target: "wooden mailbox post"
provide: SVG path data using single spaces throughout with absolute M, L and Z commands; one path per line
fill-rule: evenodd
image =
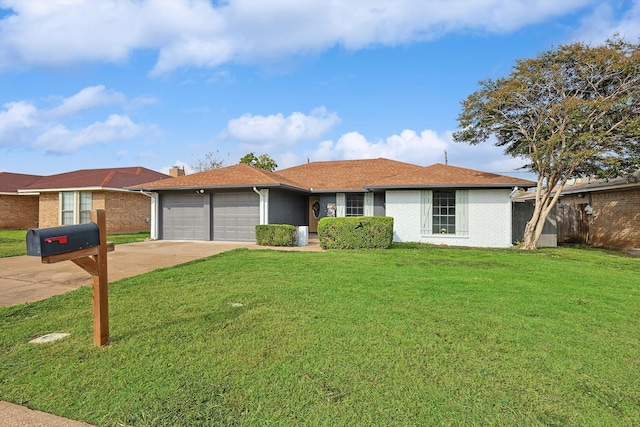
M 95 346 L 102 346 L 106 344 L 109 338 L 108 293 L 108 279 L 107 252 L 114 251 L 114 244 L 106 242 L 106 219 L 104 210 L 100 209 L 91 211 L 90 216 L 91 222 L 97 224 L 99 243 L 94 235 L 89 238 L 73 236 L 75 231 L 84 231 L 83 225 L 60 227 L 38 230 L 28 230 L 27 235 L 27 247 L 29 255 L 40 255 L 42 263 L 50 264 L 65 261 L 71 261 L 92 275 L 93 279 L 92 289 L 93 293 L 93 340 Z M 56 245 L 53 250 L 48 250 L 45 245 Z M 66 249 L 64 245 L 70 245 Z

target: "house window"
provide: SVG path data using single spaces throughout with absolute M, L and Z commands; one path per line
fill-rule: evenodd
M 432 233 L 435 234 L 456 234 L 456 196 L 455 191 L 433 191 L 433 204 Z
M 70 225 L 74 224 L 74 206 L 75 192 L 61 192 L 61 225 Z
M 92 209 L 92 192 L 83 192 L 66 191 L 61 192 L 60 201 L 60 221 L 62 225 L 70 225 L 90 222 L 90 212 Z
M 346 216 L 364 216 L 364 193 L 346 193 Z
M 425 236 L 434 235 L 452 235 L 464 237 L 469 236 L 469 190 L 464 189 L 460 190 L 421 190 L 421 234 Z

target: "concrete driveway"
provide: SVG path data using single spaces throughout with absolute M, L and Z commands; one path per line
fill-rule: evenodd
M 66 261 L 53 264 L 42 264 L 38 257 L 26 256 L 0 258 L 0 307 L 38 301 L 76 289 L 84 285 L 91 285 L 92 279 L 90 275 L 70 261 Z M 148 272 L 159 268 L 172 266 L 238 248 L 261 249 L 265 248 L 249 242 L 149 241 L 145 242 L 117 245 L 114 251 L 108 253 L 108 278 L 110 282 Z M 321 250 L 316 242 L 310 242 L 309 246 L 289 248 L 286 250 Z

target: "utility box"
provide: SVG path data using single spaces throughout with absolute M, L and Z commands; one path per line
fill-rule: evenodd
M 39 229 L 29 229 L 26 235 L 27 255 L 44 257 L 99 246 L 100 242 L 99 226 L 95 223 L 87 223 L 83 224 Z
M 297 246 L 307 246 L 308 244 L 308 226 L 298 226 L 297 231 Z

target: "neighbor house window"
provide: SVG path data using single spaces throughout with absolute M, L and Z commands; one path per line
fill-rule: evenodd
M 70 225 L 90 222 L 90 212 L 92 209 L 92 192 L 65 191 L 60 193 L 60 221 L 62 225 Z
M 456 230 L 456 202 L 455 191 L 433 191 L 433 201 L 432 234 L 455 234 Z
M 421 190 L 421 235 L 434 235 L 438 234 L 443 235 L 468 236 L 469 232 L 468 220 L 469 204 L 469 190 Z
M 346 216 L 364 216 L 364 193 L 346 193 Z

